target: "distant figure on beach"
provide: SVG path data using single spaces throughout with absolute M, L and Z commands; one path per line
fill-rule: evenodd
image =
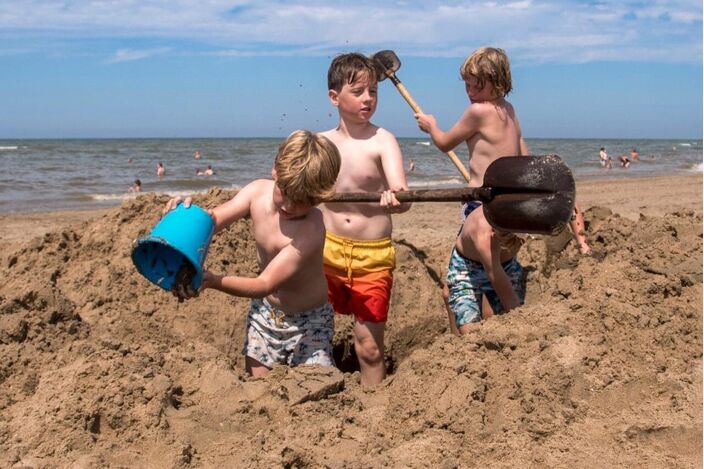
M 447 276 L 447 287 L 443 292 L 451 321 L 450 328 L 464 334 L 474 331 L 482 319 L 482 303 L 486 296 L 494 311 L 500 314 L 522 305 L 525 298 L 523 270 L 516 257 L 523 241 L 513 234 L 494 230 L 486 219 L 481 202 L 471 200 L 462 207 L 463 222 L 451 252 Z M 486 167 L 504 155 L 529 155 L 514 106 L 505 99 L 512 89 L 509 59 L 501 48 L 483 47 L 473 52 L 459 69 L 471 104 L 455 124 L 446 132 L 442 131 L 432 115 L 417 113 L 416 118 L 421 129 L 429 134 L 440 151 L 449 151 L 464 141 L 469 151 L 470 187 L 482 184 Z
M 635 162 L 636 161 L 639 159 L 639 154 L 635 148 L 633 148 L 630 153 L 631 155 L 631 160 Z
M 141 186 L 142 184 L 140 179 L 135 179 L 133 185 L 129 187 L 128 192 L 138 193 L 141 192 Z
M 162 162 L 158 162 L 156 169 L 157 176 L 160 177 L 164 176 L 165 174 L 165 168 Z
M 199 160 L 201 159 L 201 155 L 200 151 L 195 151 L 194 155 L 194 159 Z
M 415 163 L 413 159 L 412 158 L 409 162 L 408 168 L 409 172 L 413 172 L 415 169 Z
M 600 162 L 601 166 L 606 168 L 607 169 L 612 169 L 612 159 L 607 153 L 604 147 L 601 147 L 599 152 Z
M 211 165 L 208 165 L 206 169 L 205 170 L 197 169 L 196 171 L 196 175 L 199 176 L 211 176 L 215 173 Z
M 133 163 L 133 159 L 131 158 L 129 158 L 127 162 L 128 164 L 132 164 Z
M 255 377 L 265 376 L 276 364 L 334 366 L 332 341 L 334 333 L 334 312 L 329 300 L 322 259 L 326 232 L 321 211 L 316 206 L 333 196 L 341 163 L 338 150 L 329 139 L 305 130 L 300 130 L 291 134 L 279 147 L 271 173 L 273 179 L 260 179 L 250 182 L 231 199 L 208 211 L 215 223 L 214 232 L 219 233 L 238 220 L 248 218 L 252 222 L 259 270 L 250 277 L 204 271 L 200 291 L 194 291 L 189 283 L 175 283 L 173 293 L 181 300 L 194 297 L 211 288 L 230 295 L 250 298 L 243 352 L 246 372 Z M 177 196 L 167 203 L 164 212 L 174 209 L 183 200 Z M 187 211 L 191 204 L 190 196 L 182 202 Z
M 622 168 L 627 168 L 630 166 L 631 162 L 626 155 L 621 155 L 619 158 L 620 163 Z

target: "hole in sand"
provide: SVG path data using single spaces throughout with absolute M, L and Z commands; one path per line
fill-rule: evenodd
M 354 345 L 354 337 L 349 337 L 343 339 L 335 340 L 333 344 L 333 357 L 337 368 L 344 373 L 352 373 L 360 371 L 360 368 Z M 396 369 L 396 361 L 392 353 L 386 350 L 385 357 L 385 363 L 387 375 L 393 374 Z

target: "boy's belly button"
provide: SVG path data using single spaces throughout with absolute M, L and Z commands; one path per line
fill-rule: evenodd
M 348 223 L 352 222 L 351 221 L 351 219 L 349 218 L 345 218 L 345 222 Z

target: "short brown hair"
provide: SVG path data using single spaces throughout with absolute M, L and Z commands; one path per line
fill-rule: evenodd
M 277 175 L 277 185 L 285 196 L 294 203 L 308 203 L 316 205 L 331 198 L 335 192 L 335 185 L 341 164 L 341 159 L 337 148 L 329 139 L 306 130 L 299 130 L 292 133 L 279 147 L 274 165 Z
M 507 96 L 512 89 L 512 83 L 510 67 L 508 57 L 503 49 L 490 47 L 483 47 L 474 51 L 465 61 L 460 68 L 460 73 L 463 79 L 467 81 L 471 75 L 479 80 L 479 85 L 483 87 L 487 81 L 491 83 L 500 97 Z
M 359 78 L 360 74 L 367 74 L 370 81 L 374 83 L 378 81 L 377 71 L 374 60 L 359 53 L 347 53 L 336 56 L 333 60 L 328 71 L 328 89 L 339 92 L 345 84 L 352 84 Z

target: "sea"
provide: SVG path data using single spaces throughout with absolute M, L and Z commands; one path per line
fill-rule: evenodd
M 0 140 L 0 213 L 29 212 L 101 208 L 119 205 L 125 200 L 136 196 L 127 190 L 137 178 L 142 182 L 142 192 L 166 193 L 172 195 L 190 195 L 216 187 L 228 189 L 240 188 L 256 178 L 269 178 L 280 138 L 251 138 L 209 139 L 120 139 Z M 702 174 L 702 140 L 610 139 L 527 139 L 532 154 L 557 154 L 568 164 L 577 180 L 634 178 L 667 175 Z M 424 138 L 400 138 L 399 142 L 405 161 L 415 160 L 415 171 L 406 173 L 409 186 L 416 189 L 461 187 L 465 183 L 448 157 Z M 631 148 L 637 149 L 641 158 L 626 168 L 619 167 L 618 156 L 629 155 Z M 602 146 L 613 159 L 613 169 L 601 168 L 598 151 Z M 208 165 L 216 172 L 211 176 L 200 176 L 196 173 Z M 156 177 L 156 166 L 161 161 L 167 170 L 163 177 Z M 467 149 L 462 145 L 455 150 L 461 160 L 466 161 Z M 200 152 L 201 160 L 193 158 L 196 151 Z

